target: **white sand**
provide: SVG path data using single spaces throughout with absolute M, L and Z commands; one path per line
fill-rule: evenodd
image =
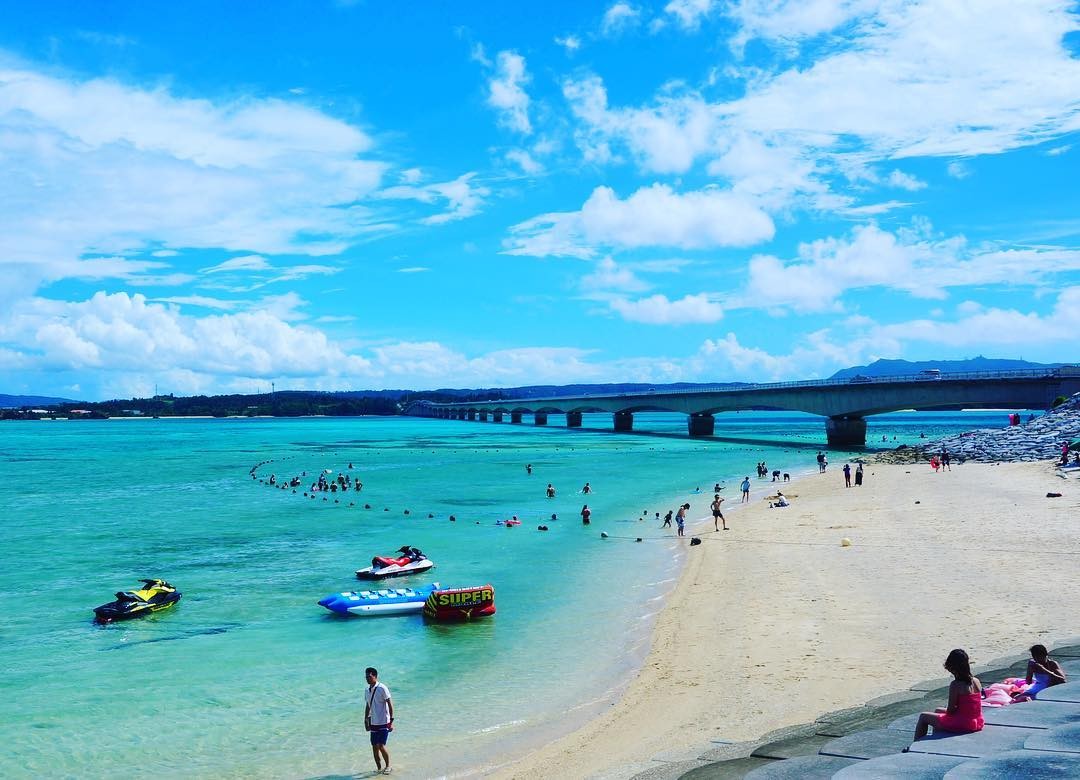
M 1080 633 L 1080 533 L 1080 480 L 1062 480 L 1048 464 L 954 465 L 952 472 L 936 474 L 927 466 L 869 465 L 864 487 L 845 489 L 839 464 L 787 486 L 796 497 L 789 508 L 771 509 L 760 499 L 773 484 L 754 482 L 753 504 L 727 514 L 732 531 L 713 533 L 711 518 L 693 530 L 705 543 L 689 549 L 687 566 L 655 629 L 651 654 L 621 700 L 586 726 L 501 769 L 497 776 L 520 778 L 628 777 L 665 757 L 692 757 L 711 740 L 746 741 L 776 728 L 808 722 L 823 712 L 856 705 L 924 679 L 943 677 L 942 662 L 952 647 L 965 647 L 975 664 Z M 849 537 L 854 546 L 841 548 L 842 537 Z M 1045 498 L 1047 491 L 1063 493 L 1062 498 Z

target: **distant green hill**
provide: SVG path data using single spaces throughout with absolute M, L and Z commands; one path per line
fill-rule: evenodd
M 917 374 L 921 371 L 929 369 L 938 369 L 944 374 L 950 373 L 1050 368 L 1063 365 L 1059 363 L 1047 364 L 1011 359 L 993 359 L 979 356 L 971 359 L 955 360 L 909 361 L 900 359 L 892 360 L 880 359 L 867 365 L 845 368 L 833 374 L 830 379 L 849 379 L 857 375 L 876 377 Z
M 80 403 L 71 399 L 60 398 L 30 395 L 16 395 L 0 394 L 0 408 L 17 408 L 27 406 L 35 406 L 46 407 L 63 404 Z

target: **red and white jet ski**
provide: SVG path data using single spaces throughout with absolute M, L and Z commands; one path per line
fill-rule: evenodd
M 382 579 L 392 577 L 411 575 L 427 571 L 434 567 L 434 563 L 425 556 L 417 547 L 403 546 L 399 551 L 399 557 L 376 556 L 372 560 L 372 566 L 355 571 L 358 579 Z

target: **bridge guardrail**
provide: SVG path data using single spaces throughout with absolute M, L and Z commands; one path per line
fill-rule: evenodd
M 985 379 L 1037 379 L 1076 376 L 1077 366 L 1065 366 L 1060 368 L 1042 369 L 1020 369 L 1000 371 L 976 371 L 943 373 L 932 377 L 925 374 L 914 374 L 866 377 L 855 377 L 840 379 L 806 380 L 766 383 L 749 383 L 734 387 L 727 385 L 707 386 L 684 390 L 653 390 L 616 393 L 594 393 L 577 395 L 478 400 L 459 402 L 429 402 L 435 405 L 451 407 L 480 404 L 570 400 L 594 397 L 598 398 L 621 397 L 648 397 L 670 395 L 691 395 L 711 393 L 734 393 L 765 390 L 857 385 L 962 381 Z

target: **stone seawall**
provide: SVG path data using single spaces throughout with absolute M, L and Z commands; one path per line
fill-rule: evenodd
M 981 429 L 939 439 L 923 445 L 903 446 L 892 451 L 879 454 L 873 460 L 886 463 L 908 463 L 928 461 L 931 456 L 946 450 L 955 461 L 1002 462 L 1056 460 L 1060 458 L 1062 442 L 1080 439 L 1080 392 L 1059 406 L 1029 422 L 998 429 Z

